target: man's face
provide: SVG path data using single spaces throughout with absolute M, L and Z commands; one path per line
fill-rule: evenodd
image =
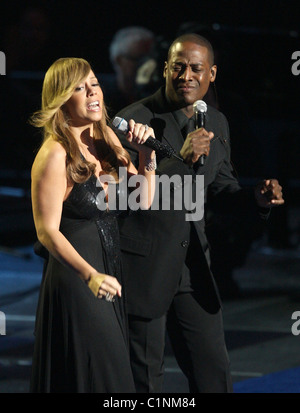
M 202 100 L 208 90 L 210 83 L 214 81 L 216 76 L 216 66 L 211 64 L 209 53 L 207 48 L 190 41 L 180 43 L 176 43 L 172 48 L 169 60 L 165 63 L 164 76 L 166 79 L 166 95 L 169 101 L 179 108 L 190 106 L 197 100 Z
M 152 40 L 139 40 L 133 43 L 132 43 L 127 52 L 117 57 L 117 70 L 122 73 L 123 78 L 125 79 L 127 83 L 131 85 L 135 83 L 136 74 L 139 66 L 145 57 L 146 58 L 150 54 L 152 46 Z

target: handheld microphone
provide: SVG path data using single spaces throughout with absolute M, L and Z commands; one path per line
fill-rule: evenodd
M 201 128 L 205 128 L 205 120 L 207 109 L 207 105 L 204 101 L 200 100 L 196 100 L 193 105 L 193 109 L 195 116 L 195 127 L 196 129 Z M 205 162 L 206 155 L 202 154 L 199 159 L 200 165 L 204 165 L 204 160 Z
M 144 145 L 154 150 L 159 155 L 164 158 L 165 157 L 171 158 L 172 156 L 180 160 L 181 161 L 183 161 L 183 159 L 176 155 L 176 154 L 173 148 L 168 145 L 162 143 L 154 138 L 150 136 L 145 142 Z M 128 130 L 128 123 L 124 118 L 116 117 L 112 120 L 112 125 L 118 130 L 124 134 L 127 134 Z

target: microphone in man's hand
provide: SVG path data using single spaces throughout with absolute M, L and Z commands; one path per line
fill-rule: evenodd
M 150 136 L 145 142 L 144 145 L 154 150 L 159 155 L 164 158 L 165 157 L 171 158 L 172 156 L 182 161 L 182 160 L 183 159 L 176 155 L 176 154 L 173 148 L 168 145 L 162 143 L 154 138 Z M 124 134 L 127 134 L 129 129 L 128 127 L 128 123 L 124 118 L 116 117 L 112 120 L 112 125 L 118 130 Z
M 195 127 L 196 129 L 201 128 L 205 128 L 205 121 L 207 109 L 207 105 L 204 101 L 200 100 L 196 100 L 193 105 L 193 109 L 195 116 Z M 204 165 L 204 160 L 205 162 L 206 155 L 202 154 L 199 159 L 200 165 Z

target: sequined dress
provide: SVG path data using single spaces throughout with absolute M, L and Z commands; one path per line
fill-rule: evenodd
M 84 259 L 100 272 L 115 276 L 122 285 L 122 298 L 116 298 L 114 303 L 96 298 L 85 283 L 70 269 L 60 263 L 50 255 L 43 274 L 36 319 L 35 341 L 30 392 L 108 393 L 135 392 L 129 361 L 124 300 L 125 290 L 122 282 L 117 211 L 101 210 L 101 203 L 105 205 L 104 197 L 99 195 L 103 189 L 96 184 L 97 178 L 93 175 L 86 183 L 75 184 L 68 198 L 64 203 L 60 230 Z

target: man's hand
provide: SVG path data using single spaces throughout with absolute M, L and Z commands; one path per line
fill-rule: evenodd
M 185 141 L 183 146 L 181 149 L 180 154 L 186 163 L 191 166 L 196 162 L 197 162 L 201 155 L 209 156 L 210 146 L 210 142 L 214 135 L 212 132 L 207 132 L 204 128 L 200 128 L 188 134 Z
M 284 204 L 284 200 L 282 196 L 282 188 L 279 183 L 277 179 L 265 179 L 256 186 L 255 191 L 255 195 L 257 202 L 258 206 L 265 208 L 269 208 L 274 206 L 278 206 Z

